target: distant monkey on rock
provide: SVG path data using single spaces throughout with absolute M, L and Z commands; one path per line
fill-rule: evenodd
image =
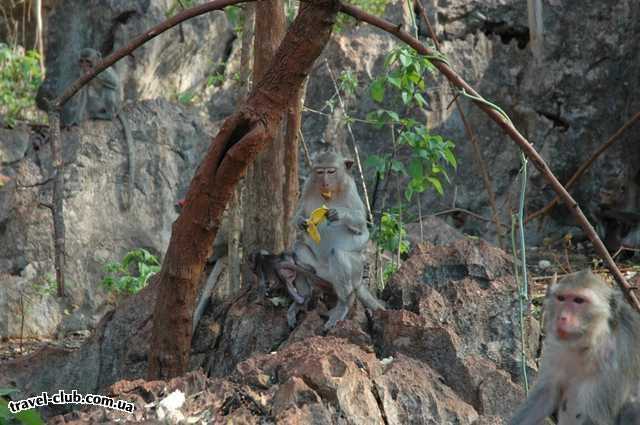
M 638 399 L 640 384 L 640 315 L 623 299 L 622 294 L 610 287 L 588 269 L 568 276 L 551 286 L 545 305 L 546 334 L 539 377 L 525 404 L 519 409 L 511 421 L 510 425 L 543 425 L 546 418 L 556 413 L 559 425 L 640 425 L 640 403 Z
M 129 125 L 120 112 L 122 101 L 122 86 L 118 74 L 111 68 L 107 68 L 95 77 L 74 96 L 74 103 L 69 124 L 79 124 L 88 119 L 111 120 L 117 117 L 123 126 L 127 150 L 128 172 L 123 179 L 126 188 L 126 193 L 123 197 L 123 204 L 125 209 L 129 208 L 133 199 L 133 188 L 135 180 L 134 171 L 135 154 L 132 137 Z M 82 75 L 90 72 L 102 59 L 101 53 L 91 48 L 83 48 L 80 53 L 78 64 Z
M 297 301 L 295 296 L 288 313 L 288 322 L 291 327 L 295 326 L 298 312 L 305 307 L 310 298 L 314 282 L 313 273 L 322 281 L 330 283 L 338 299 L 336 306 L 329 312 L 329 317 L 324 327 L 328 329 L 334 327 L 338 321 L 344 320 L 357 296 L 369 309 L 384 309 L 383 303 L 374 297 L 363 284 L 362 277 L 365 262 L 364 253 L 369 237 L 366 221 L 366 214 L 364 205 L 358 194 L 355 183 L 349 171 L 354 161 L 345 158 L 331 147 L 316 155 L 313 161 L 312 172 L 304 186 L 294 221 L 300 232 L 293 248 L 295 263 L 312 274 L 298 272 L 295 276 L 295 290 L 299 297 Z

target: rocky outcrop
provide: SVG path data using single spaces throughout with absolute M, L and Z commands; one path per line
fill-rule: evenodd
M 104 267 L 107 262 L 120 260 L 125 253 L 135 248 L 144 248 L 160 256 L 167 246 L 173 222 L 177 216 L 174 203 L 183 197 L 194 170 L 211 142 L 217 129 L 194 111 L 160 100 L 154 100 L 127 106 L 123 114 L 131 126 L 134 143 L 134 163 L 135 179 L 131 209 L 125 210 L 122 203 L 124 175 L 127 171 L 127 151 L 119 121 L 89 121 L 78 127 L 63 131 L 63 149 L 65 190 L 64 213 L 66 228 L 66 299 L 60 301 L 54 297 L 55 291 L 51 213 L 39 203 L 51 203 L 51 184 L 40 184 L 52 175 L 50 148 L 32 133 L 6 132 L 7 142 L 0 145 L 4 173 L 13 179 L 0 190 L 0 284 L 0 337 L 35 336 L 52 336 L 94 327 L 110 307 L 104 303 L 109 299 L 99 283 L 105 275 Z
M 138 410 L 129 420 L 158 420 L 160 401 L 176 389 L 185 392 L 185 400 L 175 417 L 209 418 L 215 423 L 232 421 L 250 424 L 274 423 L 447 424 L 499 423 L 500 418 L 507 418 L 523 396 L 520 380 L 520 336 L 518 330 L 515 284 L 509 273 L 512 265 L 508 256 L 482 242 L 465 239 L 441 246 L 420 245 L 382 294 L 391 309 L 370 315 L 359 306 L 326 335 L 322 330 L 327 306 L 335 302 L 318 294 L 314 307 L 300 317 L 300 324 L 291 331 L 286 324 L 286 307 L 279 302 L 282 293 L 275 292 L 273 298 L 260 298 L 254 288 L 247 288 L 230 301 L 213 300 L 195 333 L 192 348 L 192 368 L 208 370 L 211 380 L 196 372 L 168 383 L 134 381 L 145 376 L 155 282 L 126 301 L 104 319 L 92 338 L 75 352 L 47 351 L 0 365 L 0 385 L 16 386 L 31 394 L 53 388 L 105 393 L 137 402 Z M 89 409 L 59 417 L 55 421 L 105 420 L 112 414 Z M 537 323 L 531 318 L 525 325 L 529 335 L 536 335 Z M 536 352 L 538 343 L 528 341 L 527 351 Z M 133 382 L 115 382 L 123 378 Z
M 125 99 L 136 100 L 153 99 L 157 97 L 172 97 L 176 99 L 180 93 L 199 90 L 206 86 L 208 77 L 225 69 L 235 35 L 223 12 L 219 11 L 194 18 L 156 37 L 116 64 L 115 68 L 123 83 Z M 171 0 L 149 1 L 142 0 L 108 1 L 93 1 L 89 4 L 82 0 L 59 0 L 48 17 L 47 46 L 47 80 L 59 91 L 79 76 L 77 63 L 80 50 L 86 47 L 94 48 L 105 55 L 125 46 L 130 40 L 182 10 L 178 3 Z

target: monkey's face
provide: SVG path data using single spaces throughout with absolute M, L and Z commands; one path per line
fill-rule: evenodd
M 582 337 L 593 324 L 598 309 L 594 305 L 595 294 L 590 290 L 582 288 L 566 288 L 552 292 L 550 301 L 551 307 L 551 316 L 554 335 L 558 340 L 568 342 L 576 341 Z
M 326 201 L 331 200 L 334 195 L 338 190 L 339 178 L 339 173 L 336 167 L 316 167 L 314 170 L 314 177 L 321 195 Z
M 79 63 L 79 65 L 83 74 L 85 74 L 91 71 L 93 67 L 93 64 L 91 60 L 87 58 L 80 58 Z

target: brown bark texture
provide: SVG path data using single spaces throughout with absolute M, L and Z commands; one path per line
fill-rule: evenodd
M 328 41 L 339 5 L 336 0 L 311 0 L 301 5 L 299 14 L 289 29 L 271 64 L 244 104 L 224 122 L 192 180 L 187 194 L 185 207 L 173 226 L 171 239 L 161 269 L 158 301 L 155 307 L 148 375 L 153 379 L 179 376 L 187 370 L 192 333 L 191 325 L 197 290 L 197 285 L 220 224 L 222 214 L 234 191 L 235 186 L 259 152 L 271 142 L 278 131 L 287 108 L 300 89 L 301 85 Z M 272 164 L 276 168 L 282 164 Z
M 286 223 L 284 214 L 283 195 L 286 167 L 284 138 L 286 125 L 282 123 L 268 149 L 261 151 L 252 165 L 248 169 L 244 180 L 245 188 L 243 207 L 243 226 L 242 245 L 244 252 L 251 252 L 256 249 L 265 249 L 272 252 L 281 252 L 285 249 L 284 227 Z M 255 4 L 255 22 L 253 79 L 254 83 L 260 81 L 267 71 L 286 32 L 286 20 L 284 12 L 284 0 L 263 0 Z

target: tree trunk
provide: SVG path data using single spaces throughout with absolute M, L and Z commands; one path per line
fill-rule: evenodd
M 245 253 L 249 253 L 257 249 L 265 249 L 272 252 L 282 252 L 289 242 L 290 222 L 292 214 L 290 205 L 297 201 L 297 144 L 287 137 L 287 122 L 281 124 L 271 145 L 259 154 L 256 160 L 247 172 L 243 200 L 244 228 L 242 240 L 242 246 Z M 265 74 L 284 36 L 286 29 L 286 20 L 284 10 L 284 0 L 265 0 L 255 3 L 255 26 L 254 49 L 253 82 L 260 81 Z M 295 187 L 290 187 L 292 182 L 291 175 L 295 171 Z
M 187 370 L 192 336 L 192 317 L 196 299 L 197 286 L 220 224 L 222 214 L 234 191 L 235 186 L 259 152 L 273 140 L 281 127 L 282 119 L 293 99 L 298 95 L 303 82 L 328 41 L 339 5 L 336 0 L 309 0 L 301 5 L 299 14 L 287 33 L 271 64 L 244 104 L 225 121 L 196 172 L 187 193 L 185 207 L 173 226 L 171 238 L 160 273 L 158 301 L 155 306 L 148 374 L 150 379 L 165 379 L 181 375 Z M 274 163 L 272 168 L 282 168 L 282 164 Z
M 242 284 L 241 265 L 243 254 L 241 243 L 241 239 L 243 228 L 243 209 L 244 189 L 245 185 L 242 181 L 236 188 L 228 212 L 229 216 L 228 251 L 228 263 L 229 277 L 223 292 L 223 297 L 229 297 L 240 290 Z M 245 101 L 249 93 L 251 86 L 252 45 L 254 37 L 254 22 L 255 8 L 254 4 L 246 3 L 244 10 L 244 23 L 241 42 L 240 77 L 241 85 L 239 99 Z

